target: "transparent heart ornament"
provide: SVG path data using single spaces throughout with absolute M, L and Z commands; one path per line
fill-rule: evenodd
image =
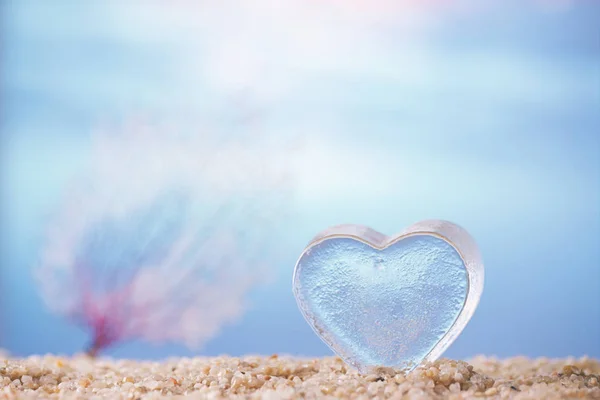
M 348 364 L 364 374 L 384 366 L 409 371 L 423 362 L 437 360 L 463 330 L 475 311 L 483 289 L 484 267 L 475 241 L 463 228 L 450 222 L 437 220 L 417 222 L 398 235 L 389 237 L 361 225 L 342 225 L 330 228 L 317 235 L 304 250 L 296 264 L 293 276 L 293 291 L 302 314 L 319 337 Z

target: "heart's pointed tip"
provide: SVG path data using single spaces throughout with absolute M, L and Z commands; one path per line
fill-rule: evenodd
M 354 363 L 352 366 L 355 369 L 362 375 L 369 376 L 375 375 L 380 378 L 377 379 L 384 379 L 387 377 L 393 377 L 397 375 L 406 375 L 408 374 L 420 366 L 425 365 L 425 359 L 419 363 L 408 362 L 394 366 L 376 365 L 363 365 Z

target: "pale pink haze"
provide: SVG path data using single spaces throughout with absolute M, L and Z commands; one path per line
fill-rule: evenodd
M 182 135 L 148 126 L 131 125 L 117 132 L 100 130 L 93 136 L 89 166 L 65 193 L 64 202 L 49 226 L 43 253 L 36 274 L 42 297 L 50 309 L 89 330 L 92 337 L 87 351 L 92 355 L 116 343 L 138 339 L 156 343 L 167 342 L 182 343 L 194 349 L 200 348 L 225 326 L 239 320 L 248 306 L 247 296 L 252 289 L 267 282 L 271 271 L 264 251 L 269 229 L 277 219 L 290 193 L 291 181 L 284 157 L 287 150 L 279 143 L 263 136 L 242 137 L 223 141 L 214 135 L 198 134 Z M 172 192 L 183 193 L 181 204 L 176 202 L 164 211 L 161 207 Z M 137 264 L 126 257 L 131 245 L 140 249 Z M 175 229 L 163 218 L 166 211 L 175 215 Z M 157 257 L 156 246 L 168 245 Z M 148 224 L 154 228 L 136 232 Z M 141 222 L 131 217 L 142 213 Z M 121 258 L 111 256 L 120 251 L 124 253 Z M 93 246 L 85 245 L 91 236 Z M 112 230 L 99 229 L 107 224 Z M 105 253 L 92 250 L 99 246 Z M 147 240 L 146 245 L 140 245 L 139 240 Z

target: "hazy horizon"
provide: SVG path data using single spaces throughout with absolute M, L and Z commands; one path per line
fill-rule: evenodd
M 2 12 L 0 160 L 0 347 L 17 356 L 44 353 L 72 354 L 86 348 L 90 335 L 46 308 L 31 273 L 44 253 L 45 233 L 72 182 L 88 168 L 96 147 L 95 132 L 127 131 L 139 121 L 159 132 L 178 132 L 193 138 L 191 145 L 166 148 L 158 132 L 132 139 L 130 146 L 150 166 L 158 158 L 179 177 L 188 174 L 181 153 L 193 159 L 195 154 L 220 165 L 255 165 L 264 160 L 266 172 L 290 168 L 286 179 L 291 191 L 266 243 L 278 252 L 265 257 L 271 265 L 269 281 L 251 290 L 243 313 L 194 352 L 179 344 L 154 345 L 137 340 L 107 350 L 109 356 L 141 358 L 200 355 L 285 354 L 319 356 L 332 354 L 303 320 L 291 291 L 291 276 L 297 257 L 316 233 L 330 226 L 345 223 L 364 224 L 389 235 L 423 219 L 448 219 L 466 228 L 479 244 L 485 264 L 486 280 L 481 302 L 470 323 L 444 356 L 463 359 L 477 354 L 533 357 L 600 356 L 600 47 L 600 5 L 591 1 L 511 1 L 477 6 L 473 1 L 458 1 L 455 6 L 405 1 L 392 9 L 384 0 L 376 0 L 371 7 L 359 1 L 346 4 L 295 1 L 275 7 L 265 0 L 252 5 L 233 1 L 204 8 L 182 1 L 175 4 L 103 1 L 39 3 L 27 0 L 4 2 Z M 235 178 L 235 170 L 202 168 L 193 163 L 199 182 L 226 182 L 235 199 L 242 187 L 257 188 L 266 183 Z M 221 138 L 233 143 L 219 160 L 212 150 Z M 139 175 L 152 186 L 158 172 L 140 168 Z M 259 231 L 255 222 L 247 222 L 244 231 Z M 263 201 L 281 201 L 276 190 Z M 206 192 L 207 203 L 222 196 Z

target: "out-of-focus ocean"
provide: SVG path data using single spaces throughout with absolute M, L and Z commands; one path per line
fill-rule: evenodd
M 301 317 L 291 291 L 291 274 L 298 255 L 317 231 L 341 223 L 359 223 L 392 234 L 421 219 L 444 218 L 464 226 L 478 241 L 486 266 L 485 289 L 474 318 L 445 355 L 460 358 L 478 354 L 544 356 L 600 356 L 600 5 L 594 1 L 419 2 L 347 1 L 244 2 L 136 1 L 8 0 L 2 3 L 0 35 L 0 346 L 17 355 L 79 352 L 89 343 L 89 334 L 46 308 L 33 272 L 45 250 L 45 231 L 71 182 L 88 164 L 95 145 L 91 134 L 101 127 L 122 130 L 139 120 L 154 126 L 169 126 L 214 140 L 271 137 L 283 143 L 259 155 L 274 170 L 282 159 L 289 161 L 288 197 L 263 250 L 276 249 L 267 283 L 249 292 L 245 310 L 230 323 L 222 324 L 200 349 L 190 350 L 179 344 L 150 344 L 140 340 L 128 341 L 106 351 L 116 357 L 147 358 L 199 354 L 258 354 L 285 353 L 315 356 L 331 354 Z M 157 157 L 168 167 L 179 157 L 166 147 Z M 230 156 L 233 167 L 252 149 L 242 146 L 238 157 Z M 142 153 L 148 142 L 141 135 L 133 145 Z M 248 221 L 249 235 L 263 227 Z M 230 179 L 216 173 L 197 179 Z M 187 150 L 201 157 L 202 148 Z

